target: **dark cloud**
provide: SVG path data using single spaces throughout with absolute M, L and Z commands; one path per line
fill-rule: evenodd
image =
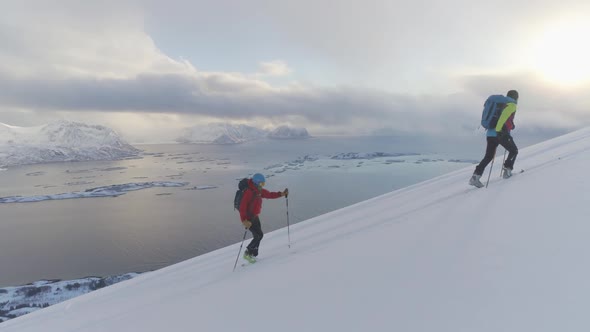
M 194 75 L 172 74 L 143 74 L 131 79 L 72 79 L 48 80 L 0 79 L 0 106 L 34 110 L 38 112 L 68 111 L 73 112 L 121 112 L 183 114 L 238 120 L 250 120 L 254 118 L 262 118 L 277 122 L 291 118 L 301 118 L 305 123 L 329 127 L 333 126 L 353 128 L 358 131 L 360 125 L 374 128 L 387 127 L 403 132 L 455 133 L 477 128 L 483 102 L 489 94 L 504 93 L 510 89 L 518 89 L 521 95 L 518 120 L 525 123 L 524 128 L 549 129 L 574 128 L 590 124 L 589 101 L 582 88 L 570 89 L 556 87 L 542 81 L 537 77 L 525 74 L 506 76 L 467 76 L 460 79 L 464 86 L 465 92 L 447 96 L 433 95 L 414 96 L 395 94 L 380 90 L 351 87 L 327 88 L 316 88 L 303 86 L 273 87 L 264 82 L 235 74 L 213 73 L 203 73 Z
M 390 94 L 379 92 L 358 90 L 350 88 L 316 89 L 294 87 L 278 89 L 273 88 L 262 82 L 223 74 L 212 74 L 197 78 L 191 76 L 167 74 L 140 75 L 133 79 L 73 79 L 51 80 L 0 79 L 0 101 L 4 106 L 25 108 L 40 111 L 46 110 L 77 111 L 109 111 L 116 112 L 127 111 L 169 113 L 180 113 L 233 118 L 302 116 L 313 122 L 330 123 L 342 123 L 359 116 L 380 117 L 391 111 L 393 107 L 406 101 L 392 99 Z

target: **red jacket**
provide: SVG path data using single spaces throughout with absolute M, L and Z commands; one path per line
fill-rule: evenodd
M 281 192 L 270 192 L 265 189 L 258 189 L 256 185 L 255 185 L 250 178 L 248 181 L 248 187 L 245 191 L 242 198 L 240 205 L 240 216 L 242 221 L 246 220 L 250 220 L 256 216 L 260 214 L 262 206 L 262 198 L 269 199 L 275 199 L 283 196 Z

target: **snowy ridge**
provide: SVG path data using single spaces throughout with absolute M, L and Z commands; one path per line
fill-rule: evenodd
M 111 129 L 107 127 L 67 121 L 59 121 L 45 125 L 34 127 L 17 127 L 4 124 L 0 124 L 0 166 L 12 166 L 51 162 L 74 161 L 113 160 L 134 157 L 138 155 L 140 151 L 123 140 Z
M 265 234 L 258 263 L 231 272 L 240 243 L 117 284 L 4 323 L 0 327 L 3 331 L 181 331 L 194 329 L 196 323 L 204 331 L 308 331 L 476 331 L 480 332 L 515 331 L 586 331 L 590 326 L 587 310 L 590 297 L 588 282 L 590 267 L 583 263 L 587 260 L 590 204 L 586 194 L 590 179 L 586 171 L 590 158 L 590 128 L 521 150 L 516 166 L 527 170 L 506 181 L 493 175 L 488 189 L 477 189 L 467 185 L 473 166 L 362 202 L 291 226 L 291 249 L 287 245 L 287 229 Z M 264 313 L 263 324 L 254 324 L 251 311 L 243 308 L 254 300 L 257 312 Z M 270 200 L 264 204 L 280 204 Z

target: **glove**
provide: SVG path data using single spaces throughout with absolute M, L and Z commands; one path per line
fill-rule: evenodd
M 498 139 L 503 139 L 506 135 L 506 133 L 502 131 L 497 131 L 496 134 Z
M 248 220 L 243 220 L 242 223 L 246 229 L 249 229 L 252 225 L 252 223 Z
M 288 197 L 289 191 L 287 187 L 281 194 L 282 194 L 282 196 Z

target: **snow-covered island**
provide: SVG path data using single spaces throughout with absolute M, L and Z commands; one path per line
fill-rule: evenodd
M 211 123 L 206 125 L 195 126 L 185 129 L 180 137 L 176 139 L 177 142 L 182 143 L 211 144 L 235 144 L 242 143 L 263 138 L 267 135 L 266 131 L 251 126 L 243 125 L 234 125 L 226 123 Z
M 269 133 L 267 137 L 274 139 L 305 139 L 310 137 L 309 133 L 308 133 L 307 129 L 303 128 L 299 128 L 286 126 L 280 126 Z
M 66 281 L 56 280 L 44 280 L 21 286 L 0 288 L 0 322 L 6 321 L 70 299 L 113 284 L 130 279 L 140 274 L 137 273 L 127 273 L 127 274 L 105 277 L 90 277 Z
M 343 168 L 345 169 L 353 167 L 357 168 L 366 167 L 371 167 L 378 163 L 387 165 L 400 164 L 410 161 L 415 164 L 446 162 L 455 163 L 478 163 L 474 161 L 465 159 L 452 159 L 446 160 L 442 158 L 417 158 L 423 155 L 419 153 L 411 152 L 392 153 L 386 152 L 345 152 L 332 155 L 305 155 L 294 160 L 281 163 L 274 164 L 264 167 L 265 170 L 270 172 L 265 176 L 271 176 L 274 174 L 283 173 L 287 171 L 308 170 L 313 168 L 320 169 L 332 168 L 330 169 Z M 373 163 L 365 163 L 365 161 L 373 161 Z M 342 162 L 336 165 L 332 162 Z
M 349 160 L 366 159 L 370 160 L 371 159 L 389 157 L 417 156 L 421 154 L 417 153 L 392 153 L 378 152 L 364 153 L 351 152 L 347 153 L 341 153 L 334 155 L 329 158 L 339 160 Z
M 209 124 L 190 127 L 185 129 L 181 135 L 175 140 L 179 143 L 192 144 L 217 144 L 221 145 L 234 144 L 238 144 L 267 138 L 276 139 L 293 139 L 310 138 L 309 134 L 305 128 L 295 128 L 287 126 L 281 126 L 271 131 L 246 125 L 235 125 L 227 123 L 209 123 Z
M 123 139 L 113 130 L 107 127 L 98 125 L 91 125 L 77 122 L 65 121 L 58 121 L 46 125 L 31 127 L 18 127 L 0 123 L 0 167 L 53 162 L 76 161 L 115 160 L 135 157 L 139 155 L 140 150 L 132 146 Z

